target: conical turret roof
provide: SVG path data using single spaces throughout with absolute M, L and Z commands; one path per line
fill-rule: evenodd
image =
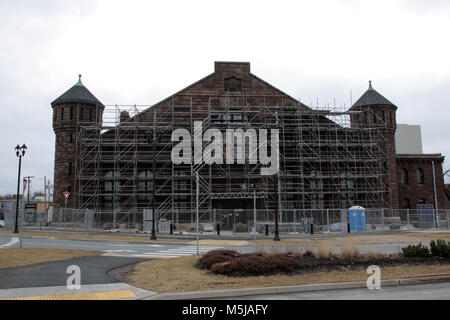
M 378 106 L 376 105 L 396 107 L 395 105 L 375 90 L 373 89 L 371 80 L 370 82 L 369 80 L 369 87 L 367 91 L 353 104 L 352 109 L 357 107 L 372 106 Z
M 100 105 L 104 105 L 82 84 L 81 80 L 81 75 L 79 75 L 79 79 L 77 83 L 71 88 L 59 97 L 54 101 L 53 100 L 52 105 L 62 103 L 69 103 L 71 102 L 84 103 Z

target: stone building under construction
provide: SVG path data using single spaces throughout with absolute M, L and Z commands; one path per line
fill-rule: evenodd
M 318 110 L 304 104 L 251 73 L 250 63 L 234 62 L 215 62 L 215 71 L 209 75 L 152 106 L 124 105 L 103 105 L 80 81 L 53 102 L 53 127 L 56 135 L 55 156 L 54 199 L 55 209 L 64 206 L 64 191 L 72 193 L 67 205 L 71 208 L 88 209 L 116 215 L 119 221 L 142 222 L 144 209 L 152 209 L 154 204 L 159 217 L 173 217 L 174 213 L 189 216 L 198 208 L 203 214 L 210 214 L 215 209 L 253 209 L 255 202 L 258 210 L 281 210 L 342 209 L 357 205 L 369 208 L 413 208 L 419 203 L 428 203 L 440 208 L 444 207 L 444 184 L 442 174 L 443 157 L 439 154 L 417 155 L 398 155 L 395 150 L 396 114 L 398 108 L 369 85 L 368 90 L 347 110 L 332 109 Z M 279 129 L 279 171 L 275 176 L 260 175 L 261 164 L 246 162 L 242 164 L 173 164 L 170 153 L 177 142 L 172 141 L 172 132 L 177 129 L 185 129 L 194 136 L 196 121 L 201 122 L 203 132 L 209 129 L 216 129 L 225 134 L 226 129 Z M 199 176 L 198 199 L 195 178 L 197 171 Z M 409 188 L 405 174 L 414 185 Z M 420 175 L 420 184 L 417 188 L 416 175 Z M 435 175 L 433 180 L 431 169 L 432 163 Z

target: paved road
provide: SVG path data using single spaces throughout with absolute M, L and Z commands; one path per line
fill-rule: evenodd
M 195 241 L 186 241 L 185 243 L 173 244 L 164 244 L 138 243 L 118 241 L 73 240 L 57 238 L 23 238 L 22 243 L 23 247 L 32 248 L 62 248 L 66 249 L 99 250 L 104 251 L 109 255 L 115 255 L 145 258 L 169 258 L 196 254 L 197 252 Z M 255 252 L 255 246 L 252 241 L 235 241 L 205 240 L 200 243 L 199 250 L 201 255 L 211 250 L 224 248 L 237 251 L 242 253 Z M 376 245 L 360 245 L 359 247 L 361 254 L 370 251 L 381 253 L 394 253 L 401 252 L 401 248 L 407 244 L 378 244 Z M 0 235 L 0 249 L 3 247 L 16 247 L 20 245 L 19 239 L 8 236 Z M 317 251 L 317 246 L 311 245 L 301 245 L 295 249 Z M 256 248 L 271 251 L 272 244 L 267 244 L 263 246 L 259 245 Z M 337 247 L 332 250 L 336 254 L 340 252 L 340 248 Z M 281 245 L 280 250 L 285 251 L 288 247 Z M 239 242 L 242 244 L 236 245 Z
M 29 266 L 0 270 L 0 289 L 60 286 L 65 286 L 68 278 L 71 274 L 66 273 L 68 267 L 72 265 L 77 265 L 81 271 L 81 285 L 96 284 L 118 283 L 119 281 L 107 275 L 110 270 L 133 263 L 141 262 L 143 260 L 138 258 L 93 256 L 93 257 L 79 258 L 75 259 L 37 264 Z
M 379 290 L 357 289 L 333 290 L 309 292 L 282 294 L 260 295 L 239 297 L 227 298 L 223 300 L 450 300 L 450 283 L 425 284 L 389 287 L 383 287 Z
M 116 255 L 143 258 L 176 257 L 195 254 L 197 253 L 197 249 L 196 245 L 187 243 L 173 244 L 154 244 L 138 243 L 115 241 L 74 240 L 55 238 L 25 238 L 22 239 L 22 246 L 26 248 L 55 248 L 105 251 L 106 255 Z M 20 244 L 17 237 L 13 242 L 12 237 L 0 235 L 0 248 L 10 247 L 18 247 Z M 224 246 L 216 245 L 199 245 L 199 251 L 201 255 L 211 250 L 224 248 Z

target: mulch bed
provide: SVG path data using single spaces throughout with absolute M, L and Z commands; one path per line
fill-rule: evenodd
M 360 255 L 350 258 L 343 258 L 335 256 L 330 256 L 327 258 L 320 258 L 309 252 L 302 254 L 283 253 L 277 254 L 254 253 L 246 254 L 240 254 L 231 250 L 217 250 L 209 252 L 205 255 L 197 262 L 196 267 L 204 270 L 208 270 L 213 274 L 218 274 L 236 277 L 257 276 L 267 276 L 280 274 L 297 275 L 328 271 L 336 271 L 355 270 L 365 268 L 372 265 L 376 265 L 380 267 L 389 266 L 397 266 L 402 265 L 415 266 L 437 265 L 450 264 L 450 259 L 439 257 L 406 257 L 402 254 L 394 255 Z

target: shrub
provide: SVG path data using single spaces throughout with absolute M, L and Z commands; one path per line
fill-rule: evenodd
M 358 248 L 355 245 L 351 244 L 352 245 L 347 245 L 341 248 L 340 254 L 343 259 L 350 260 L 354 258 L 356 258 L 360 256 L 360 252 Z
M 329 258 L 332 254 L 332 250 L 331 246 L 327 245 L 320 245 L 318 249 L 318 257 L 321 259 L 325 259 Z
M 303 253 L 302 257 L 314 257 L 315 255 L 312 251 L 308 250 L 306 250 L 305 253 Z
M 443 240 L 437 240 L 436 243 L 433 239 L 430 243 L 431 253 L 434 256 L 445 257 L 449 258 L 450 256 L 450 242 L 447 243 Z
M 239 256 L 239 255 L 236 251 L 232 250 L 213 250 L 204 255 L 197 263 L 197 267 L 201 269 L 205 269 L 210 270 L 213 265 L 219 263 L 223 263 L 231 260 Z
M 282 272 L 287 273 L 294 271 L 297 262 L 293 259 L 283 255 L 264 255 L 256 256 L 252 256 L 245 256 L 222 263 L 214 264 L 211 268 L 211 272 L 218 274 L 227 275 L 249 276 L 250 275 L 264 275 L 278 273 Z
M 409 245 L 406 247 L 401 249 L 405 257 L 426 257 L 430 256 L 430 249 L 420 243 L 417 245 Z

